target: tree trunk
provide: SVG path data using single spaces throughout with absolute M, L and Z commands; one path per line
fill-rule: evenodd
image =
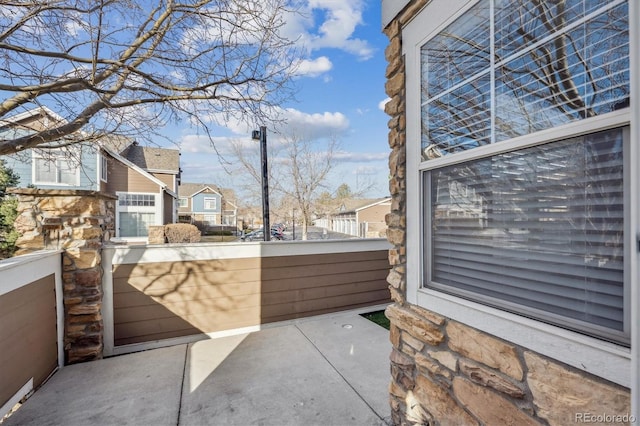
M 307 239 L 308 241 L 308 221 L 306 217 L 306 215 L 303 215 L 302 221 L 303 219 L 302 226 L 302 240 L 306 241 Z

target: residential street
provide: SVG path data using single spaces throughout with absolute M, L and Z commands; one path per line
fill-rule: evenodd
M 330 231 L 320 227 L 310 226 L 308 229 L 308 240 L 333 239 L 341 239 L 358 238 L 351 235 Z M 295 240 L 302 240 L 302 225 L 296 225 L 295 230 Z M 292 230 L 290 226 L 284 233 L 286 240 L 294 240 Z

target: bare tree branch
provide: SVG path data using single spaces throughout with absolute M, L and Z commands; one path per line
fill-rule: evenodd
M 45 144 L 58 146 L 83 141 L 83 135 L 108 134 L 135 135 L 139 139 L 152 140 L 163 121 L 187 120 L 204 128 L 210 126 L 217 114 L 244 114 L 246 119 L 261 124 L 269 122 L 269 110 L 287 100 L 293 93 L 290 83 L 296 52 L 292 41 L 283 37 L 280 31 L 290 10 L 287 0 L 157 0 L 146 2 L 126 0 L 45 0 L 41 1 L 2 1 L 3 12 L 0 18 L 0 119 L 6 121 L 16 114 L 45 105 L 67 120 L 51 128 L 14 138 L 0 131 L 0 156 Z

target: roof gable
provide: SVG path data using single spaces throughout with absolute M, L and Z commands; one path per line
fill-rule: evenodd
M 193 197 L 200 193 L 208 190 L 221 196 L 222 196 L 222 193 L 217 186 L 210 184 L 184 183 L 181 183 L 178 188 L 178 192 L 181 197 Z
M 116 160 L 122 163 L 128 167 L 139 173 L 156 184 L 166 192 L 175 198 L 177 198 L 177 194 L 172 191 L 166 184 L 137 165 L 133 163 L 119 154 L 112 151 L 108 148 L 104 148 L 105 152 L 106 152 Z
M 0 131 L 5 132 L 9 131 L 9 129 L 20 129 L 25 132 L 24 136 L 31 133 L 41 131 L 59 124 L 64 124 L 68 121 L 45 106 L 36 108 L 26 111 L 1 120 L 0 121 Z M 19 137 L 24 135 L 22 134 L 11 135 L 13 137 Z
M 178 150 L 162 148 L 157 148 L 141 146 L 134 142 L 123 151 L 121 155 L 144 170 L 177 174 L 179 173 L 180 154 Z
M 379 204 L 386 202 L 390 202 L 390 197 L 385 198 L 367 199 L 352 199 L 344 200 L 340 206 L 338 210 L 341 213 L 350 212 L 354 212 Z

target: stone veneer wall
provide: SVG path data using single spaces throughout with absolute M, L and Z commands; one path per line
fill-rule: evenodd
M 585 412 L 591 415 L 624 415 L 630 412 L 629 390 L 540 355 L 532 350 L 512 344 L 472 328 L 473 324 L 462 324 L 406 302 L 406 185 L 405 181 L 406 165 L 405 71 L 402 53 L 402 27 L 427 4 L 428 0 L 413 0 L 384 30 L 390 41 L 385 53 L 388 62 L 386 92 L 391 99 L 384 109 L 391 117 L 389 122 L 390 170 L 391 213 L 387 215 L 388 239 L 394 247 L 389 252 L 390 271 L 388 279 L 393 304 L 385 311 L 392 323 L 390 337 L 392 341 L 390 399 L 393 424 L 475 425 L 536 424 L 565 425 L 581 421 L 575 416 Z M 614 422 L 623 425 L 625 418 L 610 418 Z
M 18 216 L 14 224 L 21 235 L 17 242 L 18 250 L 17 255 L 43 249 L 59 249 L 64 250 L 62 257 L 62 272 L 65 321 L 64 347 L 66 360 L 68 364 L 102 358 L 103 344 L 103 327 L 101 314 L 102 296 L 102 275 L 101 260 L 102 244 L 114 235 L 115 224 L 114 219 L 116 197 L 91 191 L 22 189 L 10 191 L 18 197 Z

